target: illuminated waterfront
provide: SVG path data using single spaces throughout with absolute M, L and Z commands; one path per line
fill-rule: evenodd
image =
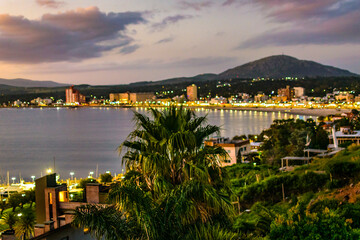
M 54 156 L 56 161 L 56 171 L 60 173 L 62 178 L 68 178 L 71 171 L 75 173 L 75 177 L 86 177 L 90 171 L 95 171 L 98 163 L 100 173 L 111 170 L 120 174 L 121 170 L 120 159 L 116 149 L 126 138 L 134 127 L 132 110 L 125 108 L 81 108 L 75 109 L 57 108 L 39 109 L 24 108 L 16 109 L 0 109 L 0 173 L 4 180 L 6 171 L 10 171 L 10 176 L 19 179 L 19 174 L 29 180 L 31 175 L 40 176 L 49 167 L 53 168 Z M 199 109 L 195 111 L 201 115 L 208 114 L 208 123 L 222 126 L 221 135 L 227 137 L 245 134 L 257 134 L 270 125 L 274 119 L 295 117 L 304 119 L 309 117 L 276 112 L 245 111 L 227 110 L 204 110 Z M 133 110 L 144 112 L 144 108 L 134 108 Z

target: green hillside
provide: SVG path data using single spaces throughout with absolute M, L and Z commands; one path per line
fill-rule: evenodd
M 255 166 L 251 164 L 237 164 L 225 168 L 231 179 L 232 189 L 235 195 L 234 204 L 240 206 L 241 213 L 235 220 L 233 227 L 235 231 L 241 232 L 242 239 L 358 239 L 360 231 L 360 146 L 352 145 L 345 150 L 330 158 L 315 158 L 311 164 L 298 167 L 292 172 L 280 172 L 277 167 L 266 165 Z

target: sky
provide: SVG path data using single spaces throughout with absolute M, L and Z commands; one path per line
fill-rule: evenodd
M 23 78 L 35 80 L 50 80 L 63 83 L 100 85 L 113 84 L 124 84 L 141 81 L 155 81 L 174 77 L 189 76 L 205 73 L 219 73 L 239 65 L 271 55 L 286 54 L 300 59 L 311 60 L 360 73 L 360 0 L 171 0 L 0 0 L 0 78 Z

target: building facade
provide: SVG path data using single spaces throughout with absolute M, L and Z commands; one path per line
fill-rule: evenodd
M 229 140 L 229 138 L 225 138 L 219 137 L 221 138 L 212 138 L 209 140 L 205 141 L 205 146 L 219 146 L 223 148 L 227 153 L 229 155 L 225 158 L 220 156 L 220 161 L 222 166 L 227 166 L 232 165 L 238 163 L 242 163 L 244 159 L 244 156 L 247 156 L 251 151 L 250 141 L 248 140 Z
M 294 96 L 294 89 L 290 88 L 290 86 L 286 86 L 286 88 L 278 89 L 278 98 L 279 96 L 282 100 L 286 101 L 290 101 Z
M 109 94 L 110 102 L 116 102 L 125 104 L 132 103 L 137 103 L 149 101 L 156 99 L 154 93 L 150 92 L 135 93 L 131 93 L 128 92 L 124 93 L 111 93 Z
M 79 91 L 74 88 L 74 86 L 71 86 L 71 87 L 65 90 L 66 96 L 66 104 L 79 104 L 86 103 L 86 97 L 79 92 Z
M 305 88 L 301 87 L 294 87 L 293 89 L 294 93 L 294 97 L 296 98 L 300 98 L 304 96 L 305 94 Z
M 78 207 L 89 203 L 94 204 L 101 204 L 105 203 L 106 195 L 109 189 L 99 184 L 87 184 L 85 189 L 84 200 L 83 202 L 71 202 L 69 199 L 69 193 L 66 184 L 58 185 L 56 181 L 56 174 L 51 174 L 35 180 L 36 185 L 35 189 L 36 201 L 36 219 L 37 223 L 34 230 L 35 234 L 33 240 L 57 240 L 59 239 L 74 240 L 80 239 L 85 240 L 96 240 L 90 234 L 82 229 L 78 229 L 71 226 L 74 210 Z
M 197 86 L 194 84 L 193 84 L 187 87 L 187 99 L 190 101 L 196 101 L 198 99 L 197 92 Z

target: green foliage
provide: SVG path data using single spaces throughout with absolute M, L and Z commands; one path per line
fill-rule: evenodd
M 259 183 L 255 183 L 245 187 L 241 188 L 235 190 L 240 197 L 241 202 L 245 204 L 251 205 L 258 201 L 269 201 L 273 203 L 281 201 L 283 199 L 282 190 L 282 185 L 284 185 L 285 196 L 291 196 L 291 194 L 298 194 L 307 192 L 312 191 L 316 191 L 324 187 L 329 177 L 325 174 L 318 174 L 313 172 L 309 172 L 304 174 L 283 174 L 269 177 Z
M 113 176 L 112 177 L 111 173 L 105 173 L 100 175 L 100 179 L 102 183 L 107 183 L 112 182 Z
M 287 240 L 294 239 L 340 239 L 353 239 L 353 233 L 351 228 L 344 218 L 341 217 L 337 214 L 327 208 L 322 212 L 316 213 L 310 213 L 303 208 L 300 203 L 297 206 L 292 208 L 285 216 L 280 216 L 271 224 L 270 239 L 283 239 Z
M 2 215 L 5 209 L 8 208 L 8 204 L 5 198 L 1 199 L 0 200 L 1 215 Z
M 30 209 L 32 206 L 34 202 L 35 204 L 35 190 L 33 189 L 31 190 L 25 191 L 25 195 L 26 203 L 30 203 Z
M 96 238 L 100 239 L 104 238 L 109 240 L 126 239 L 131 239 L 125 236 L 134 236 L 136 232 L 136 225 L 131 218 L 125 218 L 121 212 L 117 210 L 115 206 L 91 205 L 84 205 L 75 210 L 74 220 L 72 224 L 77 227 L 81 227 L 86 226 L 90 231 Z M 138 233 L 139 240 L 141 236 L 141 233 Z
M 305 147 L 306 141 L 308 136 L 313 136 L 315 132 L 315 125 L 314 121 L 310 120 L 305 121 L 301 120 L 288 119 L 286 120 L 275 120 L 269 129 L 265 130 L 260 134 L 260 138 L 263 139 L 263 144 L 260 149 L 262 152 L 262 156 L 268 164 L 278 164 L 281 158 L 287 156 L 303 156 L 303 150 Z
M 19 239 L 24 239 L 22 240 L 29 239 L 34 235 L 34 227 L 36 222 L 36 218 L 34 210 L 30 208 L 29 208 L 22 211 L 20 216 L 14 227 L 16 235 Z
M 24 199 L 20 193 L 13 193 L 13 195 L 12 193 L 8 199 L 8 204 L 12 207 L 12 211 L 14 212 L 16 208 L 20 206 L 20 204 L 24 203 L 23 202 L 23 198 Z
M 88 178 L 84 179 L 81 179 L 79 186 L 81 188 L 85 189 L 87 184 L 90 183 L 98 183 L 96 179 L 92 178 Z
M 1 221 L 3 223 L 9 226 L 10 229 L 13 229 L 13 227 L 17 221 L 18 220 L 17 215 L 13 212 L 9 212 L 7 213 L 6 213 L 2 216 Z
M 273 166 L 265 165 L 258 165 L 254 166 L 253 164 L 233 164 L 235 165 L 228 166 L 224 168 L 226 170 L 227 174 L 231 180 L 230 179 L 231 184 L 234 189 L 241 187 L 243 187 L 264 179 L 279 172 L 277 168 Z
M 151 118 L 135 112 L 136 129 L 131 133 L 126 141 L 120 146 L 119 151 L 126 151 L 122 160 L 127 169 L 125 176 L 122 182 L 112 186 L 107 200 L 116 206 L 116 210 L 126 214 L 121 222 L 111 222 L 114 220 L 102 216 L 107 210 L 87 208 L 79 208 L 76 212 L 75 221 L 79 227 L 90 227 L 92 232 L 97 236 L 105 236 L 105 239 L 113 239 L 112 234 L 118 239 L 218 239 L 233 239 L 237 235 L 227 228 L 234 211 L 230 201 L 231 191 L 226 173 L 220 166 L 220 158 L 228 155 L 222 147 L 203 146 L 203 141 L 213 134 L 219 132 L 219 126 L 205 125 L 206 117 L 197 117 L 192 110 L 172 106 L 162 111 L 155 109 L 150 109 Z M 107 225 L 112 226 L 130 225 L 130 229 L 134 228 L 133 222 L 137 231 L 123 235 L 108 229 Z M 94 218 L 107 221 L 99 222 Z M 228 223 L 226 227 L 224 223 Z
M 331 175 L 332 179 L 338 180 L 337 181 L 335 186 L 339 187 L 345 185 L 343 184 L 347 184 L 350 180 L 354 180 L 355 177 L 358 177 L 358 173 L 360 172 L 360 168 L 359 164 L 355 162 L 345 161 L 334 161 L 328 164 L 326 169 Z

